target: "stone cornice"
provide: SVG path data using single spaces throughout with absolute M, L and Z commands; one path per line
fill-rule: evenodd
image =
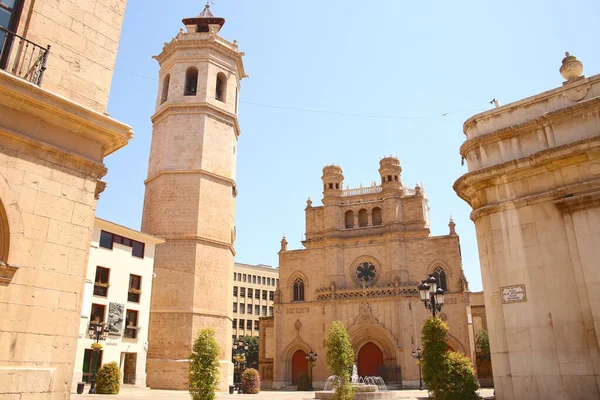
M 416 240 L 429 239 L 430 229 L 411 230 L 413 231 L 393 230 L 383 231 L 379 228 L 364 228 L 355 230 L 356 235 L 349 236 L 346 231 L 342 231 L 332 230 L 331 233 L 337 232 L 341 233 L 335 236 L 330 234 L 318 238 L 305 240 L 301 243 L 308 249 L 314 249 L 338 246 L 353 246 L 370 245 L 375 241 L 379 243 L 401 240 Z M 291 250 L 285 252 L 295 251 L 299 250 Z
M 477 148 L 484 146 L 517 136 L 528 133 L 534 130 L 551 124 L 586 114 L 592 111 L 600 111 L 600 97 L 595 97 L 588 100 L 582 101 L 567 107 L 551 112 L 546 113 L 539 117 L 522 123 L 504 128 L 466 140 L 461 146 L 459 152 L 465 159 L 469 152 Z
M 485 204 L 478 204 L 477 194 L 487 188 L 528 178 L 549 171 L 558 169 L 567 166 L 582 163 L 594 158 L 600 158 L 600 135 L 538 152 L 529 156 L 488 167 L 465 174 L 454 183 L 453 187 L 457 194 L 475 209 L 485 206 Z
M 19 142 L 27 146 L 38 149 L 50 155 L 63 160 L 67 160 L 67 165 L 80 171 L 86 171 L 91 175 L 99 179 L 105 175 L 107 171 L 105 166 L 89 158 L 66 150 L 47 143 L 42 142 L 33 138 L 11 130 L 0 128 L 0 137 L 5 136 L 11 139 Z
M 483 216 L 496 212 L 510 210 L 529 205 L 532 205 L 550 201 L 558 201 L 572 197 L 576 197 L 583 193 L 600 191 L 600 178 L 583 182 L 579 182 L 571 185 L 567 185 L 548 191 L 518 198 L 490 204 L 475 208 L 469 216 L 474 221 Z
M 587 209 L 592 208 L 596 208 L 600 207 L 600 190 L 598 191 L 583 193 L 576 195 L 568 195 L 561 199 L 555 201 L 554 204 L 564 213 L 570 213 Z
M 208 102 L 181 102 L 177 103 L 167 102 L 157 110 L 155 114 L 151 118 L 152 123 L 155 125 L 171 114 L 180 115 L 186 115 L 184 114 L 195 115 L 205 113 L 233 127 L 237 139 L 241 133 L 237 117 L 236 115 L 222 109 Z
M 5 96 L 12 98 L 16 101 L 11 106 L 17 106 L 19 111 L 29 114 L 39 119 L 52 121 L 60 118 L 66 122 L 61 123 L 61 127 L 69 126 L 69 131 L 103 144 L 104 157 L 125 146 L 133 136 L 131 127 L 107 116 L 92 110 L 61 96 L 45 90 L 31 83 L 0 70 L 0 103 L 7 105 L 8 101 Z
M 234 257 L 236 253 L 232 244 L 228 242 L 206 237 L 201 235 L 160 235 L 156 234 L 153 236 L 170 241 L 195 241 L 220 247 L 226 248 L 230 250 Z
M 162 66 L 176 51 L 183 49 L 191 49 L 195 50 L 200 49 L 210 49 L 221 53 L 233 59 L 236 63 L 239 73 L 240 80 L 248 76 L 245 71 L 242 58 L 245 54 L 232 48 L 233 44 L 231 44 L 224 39 L 216 35 L 206 34 L 206 39 L 193 39 L 182 37 L 175 38 L 165 45 L 161 53 L 154 57 L 159 63 Z
M 214 179 L 229 186 L 236 187 L 236 184 L 234 180 L 205 170 L 197 169 L 199 170 L 161 170 L 145 180 L 143 184 L 148 184 L 159 177 L 165 175 L 169 175 L 171 174 L 176 175 L 197 174 L 206 176 Z
M 466 120 L 463 125 L 463 131 L 465 134 L 472 124 L 476 124 L 480 120 L 493 117 L 504 113 L 511 112 L 520 107 L 523 107 L 535 103 L 546 101 L 553 97 L 556 97 L 571 90 L 575 90 L 583 86 L 588 86 L 600 80 L 600 74 L 583 79 L 577 80 L 576 82 L 570 83 L 554 89 L 511 103 L 477 114 Z

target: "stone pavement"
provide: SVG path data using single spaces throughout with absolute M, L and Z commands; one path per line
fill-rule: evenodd
M 95 398 L 99 400 L 143 400 L 147 399 L 158 400 L 190 400 L 189 392 L 183 391 L 155 390 L 144 388 L 135 388 L 123 387 L 119 395 L 94 395 L 84 394 L 80 395 L 76 394 L 71 394 L 71 400 L 79 400 Z M 314 398 L 314 392 L 278 391 L 263 391 L 257 395 L 243 395 L 223 393 L 217 393 L 217 400 L 239 399 L 240 400 L 246 399 L 265 400 L 308 400 Z M 415 400 L 427 396 L 427 391 L 411 390 L 394 390 L 397 399 L 408 400 Z M 481 389 L 480 395 L 484 397 L 492 396 L 494 389 Z M 87 384 L 85 393 L 90 389 Z

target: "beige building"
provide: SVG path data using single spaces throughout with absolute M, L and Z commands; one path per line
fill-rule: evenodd
M 74 368 L 82 298 L 97 197 L 105 185 L 100 179 L 106 174 L 103 158 L 126 145 L 132 134 L 130 128 L 105 114 L 126 1 L 82 0 L 78 2 L 41 0 L 31 1 L 2 1 L 0 11 L 0 317 L 0 398 L 15 398 L 56 399 L 68 399 Z
M 251 265 L 239 263 L 235 263 L 233 273 L 233 298 L 232 309 L 233 313 L 232 332 L 232 339 L 234 340 L 242 336 L 259 336 L 259 318 L 263 317 L 272 316 L 274 312 L 274 298 L 276 289 L 279 282 L 279 273 L 277 269 L 264 265 Z
M 78 382 L 90 383 L 94 362 L 98 366 L 115 361 L 121 369 L 121 380 L 123 384 L 145 387 L 146 379 L 146 359 L 151 290 L 154 272 L 154 255 L 156 246 L 165 241 L 108 221 L 96 218 L 93 230 L 82 305 L 74 373 L 72 386 L 74 391 Z M 99 352 L 95 361 L 91 346 L 95 341 L 87 335 L 90 323 L 107 323 L 108 331 L 107 340 L 101 341 L 103 348 Z
M 428 201 L 423 190 L 417 185 L 414 190 L 402 185 L 400 161 L 393 156 L 380 160 L 380 185 L 344 190 L 342 170 L 339 166 L 326 166 L 323 170 L 323 206 L 313 206 L 309 198 L 306 209 L 306 237 L 301 250 L 287 250 L 287 240 L 282 239 L 279 263 L 280 283 L 276 299 L 274 320 L 264 320 L 261 332 L 261 369 L 266 385 L 281 388 L 296 384 L 299 374 L 307 371 L 306 353 L 312 351 L 320 355 L 312 373 L 315 387 L 322 387 L 330 374 L 325 362 L 327 332 L 332 321 L 341 320 L 348 330 L 355 353 L 359 376 L 381 376 L 389 386 L 419 387 L 419 372 L 411 351 L 421 345 L 421 325 L 430 314 L 419 298 L 417 287 L 429 274 L 435 274 L 447 292 L 445 304 L 440 317 L 450 325 L 449 347 L 472 358 L 474 347 L 471 328 L 470 295 L 462 269 L 459 240 L 452 220 L 448 236 L 430 236 Z
M 231 361 L 232 333 L 232 277 L 234 266 L 236 172 L 237 142 L 240 131 L 237 116 L 240 81 L 246 76 L 237 43 L 220 38 L 218 32 L 226 20 L 212 16 L 208 6 L 198 17 L 183 19 L 185 27 L 167 44 L 156 58 L 160 65 L 160 81 L 155 113 L 152 117 L 153 129 L 141 231 L 166 239 L 166 243 L 157 248 L 155 263 L 156 278 L 152 294 L 147 371 L 147 383 L 151 388 L 188 389 L 188 358 L 198 330 L 212 326 L 221 349 L 221 391 L 233 380 L 233 365 Z
M 600 76 L 582 77 L 582 64 L 567 53 L 560 71 L 566 81 L 558 88 L 473 116 L 464 123 L 465 142 L 459 150 L 467 162 L 468 172 L 454 183 L 455 191 L 474 208 L 471 217 L 476 227 L 492 356 L 492 364 L 497 398 L 502 400 L 551 399 L 599 399 L 600 363 L 598 343 L 600 332 L 600 301 L 598 263 L 600 251 Z

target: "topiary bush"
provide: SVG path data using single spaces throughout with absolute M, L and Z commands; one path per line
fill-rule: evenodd
M 466 357 L 460 353 L 456 352 L 449 352 L 445 354 L 444 368 L 445 373 L 440 390 L 436 396 L 436 400 L 474 400 L 479 399 L 477 392 L 479 387 L 477 381 L 476 375 L 471 361 Z
M 422 339 L 423 349 L 421 362 L 422 368 L 423 381 L 430 391 L 437 394 L 442 386 L 445 373 L 442 367 L 444 364 L 447 345 L 448 328 L 447 324 L 438 318 L 430 318 L 425 321 L 422 330 Z
M 448 325 L 438 318 L 430 318 L 424 323 L 422 331 L 423 352 L 421 361 L 423 377 L 423 381 L 436 400 L 473 400 L 479 398 L 477 394 L 478 385 L 473 366 L 470 360 L 462 354 L 454 352 L 447 352 Z
M 300 391 L 310 391 L 311 389 L 311 384 L 310 379 L 307 373 L 302 372 L 299 376 L 297 386 L 297 390 Z
M 220 370 L 219 358 L 219 346 L 214 337 L 215 331 L 211 328 L 207 328 L 199 331 L 198 335 L 194 342 L 193 348 L 189 358 L 189 391 L 193 400 L 214 400 L 216 396 L 215 393 L 220 380 L 219 374 Z
M 354 362 L 354 352 L 351 345 L 349 336 L 342 322 L 333 320 L 329 333 L 327 344 L 326 364 L 332 373 L 341 379 L 335 380 L 333 386 L 334 392 L 332 400 L 352 400 L 354 397 L 354 392 L 350 384 L 351 373 Z
M 242 392 L 245 394 L 258 394 L 260 391 L 260 376 L 258 371 L 254 368 L 250 368 L 245 370 L 242 374 L 241 380 L 242 388 Z
M 96 378 L 96 393 L 101 394 L 118 394 L 120 390 L 120 370 L 118 364 L 115 362 L 109 362 L 111 363 L 104 364 L 97 373 Z

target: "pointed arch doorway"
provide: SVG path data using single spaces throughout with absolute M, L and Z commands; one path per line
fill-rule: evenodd
M 299 376 L 302 372 L 308 374 L 308 363 L 306 359 L 306 353 L 301 350 L 297 350 L 292 357 L 292 385 L 297 385 Z
M 379 366 L 383 366 L 383 354 L 380 348 L 376 344 L 369 342 L 362 346 L 358 354 L 358 374 L 360 377 L 371 376 L 378 376 L 378 370 Z

